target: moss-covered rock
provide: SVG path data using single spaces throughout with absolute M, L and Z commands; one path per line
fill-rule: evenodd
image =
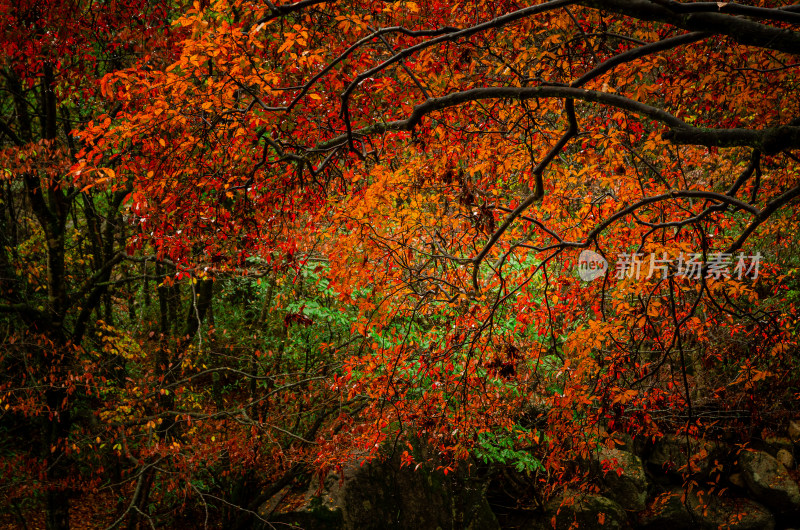
M 704 496 L 698 495 L 690 495 L 690 507 L 699 524 L 697 526 L 701 528 L 714 529 L 724 528 L 731 530 L 772 530 L 775 525 L 775 520 L 771 512 L 762 505 L 750 499 L 744 498 L 728 498 L 709 494 Z
M 683 528 L 692 528 L 695 522 L 695 518 L 693 517 L 684 501 L 683 490 L 672 490 L 664 493 L 656 497 L 649 505 L 646 510 L 639 514 L 639 526 L 645 530 L 675 530 Z
M 754 501 L 743 498 L 727 498 L 707 493 L 699 493 L 694 492 L 687 494 L 681 489 L 675 489 L 659 495 L 653 500 L 645 511 L 639 514 L 639 527 L 645 530 L 676 530 L 684 528 L 746 530 L 771 530 L 775 524 L 774 518 L 768 509 Z
M 559 530 L 567 530 L 571 528 L 582 528 L 617 530 L 630 527 L 625 510 L 617 503 L 606 497 L 580 492 L 573 492 L 555 499 L 548 504 L 544 521 L 547 527 Z
M 308 509 L 318 506 L 317 515 L 326 510 L 325 516 L 341 515 L 340 529 L 350 529 L 425 528 L 447 530 L 452 529 L 472 529 L 477 530 L 499 528 L 496 518 L 485 497 L 486 482 L 470 474 L 466 466 L 447 476 L 424 465 L 419 466 L 416 470 L 412 467 L 400 467 L 399 457 L 363 463 L 354 462 L 344 468 L 342 474 L 334 474 L 327 477 L 321 494 L 309 497 Z
M 313 497 L 305 506 L 299 510 L 275 515 L 270 518 L 271 522 L 289 526 L 306 530 L 340 530 L 344 528 L 344 522 L 343 513 L 340 508 L 325 505 L 319 497 Z M 274 525 L 262 525 L 262 528 L 274 528 Z
M 597 453 L 593 461 L 593 466 L 600 475 L 604 495 L 619 504 L 623 509 L 631 511 L 640 511 L 644 509 L 647 495 L 647 482 L 643 465 L 639 457 L 629 452 L 617 449 L 602 448 Z
M 727 447 L 719 443 L 702 440 L 688 439 L 682 436 L 667 435 L 658 440 L 653 446 L 647 459 L 647 463 L 666 473 L 682 474 L 686 472 L 701 476 L 707 475 L 716 460 L 724 458 L 728 451 Z

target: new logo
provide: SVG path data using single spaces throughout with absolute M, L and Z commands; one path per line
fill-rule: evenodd
M 579 257 L 578 264 L 578 273 L 581 279 L 588 282 L 600 277 L 604 275 L 608 269 L 608 264 L 606 259 L 598 253 L 587 249 L 582 251 Z

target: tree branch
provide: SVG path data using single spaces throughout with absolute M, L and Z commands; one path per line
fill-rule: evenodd
M 705 32 L 695 32 L 665 39 L 634 48 L 618 54 L 607 60 L 584 74 L 569 86 L 579 87 L 591 80 L 598 77 L 619 65 L 624 63 L 631 62 L 642 57 L 702 40 L 711 35 Z
M 607 11 L 641 20 L 661 22 L 690 31 L 698 31 L 724 35 L 736 42 L 743 45 L 759 47 L 794 54 L 800 54 L 800 33 L 770 26 L 732 15 L 743 14 L 744 6 L 730 8 L 740 13 L 722 14 L 718 6 L 716 14 L 707 11 L 699 12 L 682 12 L 682 5 L 688 5 L 691 10 L 693 4 L 682 4 L 667 0 L 585 0 L 580 4 L 588 7 Z M 770 9 L 758 12 L 760 18 L 793 17 L 796 15 L 789 11 Z M 702 9 L 710 9 L 712 3 L 704 1 Z M 751 17 L 755 8 L 749 8 Z
M 365 136 L 393 131 L 411 131 L 430 113 L 471 102 L 490 99 L 526 100 L 531 99 L 566 98 L 602 104 L 624 110 L 667 125 L 670 129 L 664 134 L 664 138 L 677 144 L 688 145 L 701 145 L 709 147 L 755 147 L 768 155 L 789 149 L 800 148 L 800 126 L 785 125 L 759 130 L 737 128 L 725 129 L 713 129 L 692 126 L 666 111 L 617 94 L 563 86 L 538 86 L 534 87 L 501 87 L 479 88 L 456 92 L 441 97 L 429 99 L 415 107 L 407 119 L 371 125 L 317 144 L 314 150 L 322 151 L 343 145 L 352 136 Z

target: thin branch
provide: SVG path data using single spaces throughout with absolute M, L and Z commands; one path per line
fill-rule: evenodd
M 574 4 L 576 0 L 552 0 L 543 4 L 531 6 L 497 17 L 491 20 L 408 47 L 372 68 L 359 74 L 345 89 L 341 94 L 341 115 L 345 122 L 347 133 L 346 137 L 351 149 L 354 149 L 349 107 L 349 98 L 353 91 L 365 80 L 397 62 L 426 48 L 442 43 L 468 37 L 490 29 L 502 27 L 527 17 Z
M 478 255 L 473 260 L 472 282 L 475 290 L 479 291 L 478 278 L 479 266 L 488 253 L 512 223 L 530 206 L 544 197 L 543 171 L 578 132 L 577 120 L 575 114 L 574 101 L 569 99 L 564 102 L 568 123 L 568 128 L 559 140 L 532 171 L 535 181 L 535 190 L 508 216 L 504 222 L 491 236 L 489 240 Z
M 600 76 L 619 65 L 624 63 L 631 62 L 642 57 L 702 40 L 711 35 L 709 33 L 699 32 L 695 32 L 665 39 L 625 51 L 616 55 L 595 67 L 573 82 L 570 86 L 575 87 L 579 87 L 583 85 L 587 82 Z

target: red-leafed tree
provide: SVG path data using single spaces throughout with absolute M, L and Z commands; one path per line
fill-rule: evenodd
M 184 36 L 174 57 L 153 47 L 153 57 L 109 73 L 99 85 L 106 112 L 80 128 L 71 175 L 52 186 L 54 193 L 106 195 L 116 212 L 125 204 L 130 257 L 154 264 L 163 324 L 134 360 L 151 370 L 121 391 L 135 411 L 109 411 L 134 487 L 117 520 L 138 521 L 157 478 L 223 513 L 229 524 L 246 524 L 258 507 L 310 471 L 326 472 L 353 458 L 373 457 L 385 443 L 402 437 L 419 438 L 434 449 L 445 472 L 471 453 L 498 460 L 498 439 L 523 468 L 540 478 L 541 498 L 584 477 L 563 463 L 585 458 L 611 430 L 646 436 L 722 437 L 778 427 L 794 409 L 797 381 L 796 211 L 800 185 L 800 102 L 797 96 L 800 8 L 766 0 L 744 4 L 662 0 L 391 2 L 220 2 L 195 4 L 174 21 Z M 239 339 L 246 345 L 254 328 L 273 340 L 264 351 L 223 355 L 218 348 L 225 341 L 206 320 L 216 286 L 245 282 L 255 293 L 267 278 L 259 310 Z M 336 310 L 291 302 L 309 279 Z M 588 250 L 593 261 L 609 268 L 587 283 L 577 275 L 580 254 Z M 6 310 L 32 323 L 42 320 L 29 303 L 10 299 Z M 182 287 L 191 304 L 184 327 L 167 325 L 177 312 Z M 304 333 L 315 351 L 287 352 L 291 334 Z M 231 474 L 230 482 L 202 476 L 204 464 Z M 344 314 L 348 336 L 329 339 Z M 27 186 L 32 211 L 44 195 Z M 7 139 L 24 144 L 14 128 L 3 126 Z M 92 318 L 78 314 L 74 328 L 82 331 Z M 56 293 L 47 307 L 67 308 Z M 109 275 L 89 285 L 107 285 Z
M 86 425 L 93 377 L 105 377 L 110 359 L 91 359 L 85 347 L 103 313 L 110 320 L 113 303 L 110 286 L 125 255 L 128 230 L 123 222 L 124 200 L 130 189 L 107 191 L 77 188 L 69 171 L 82 144 L 73 131 L 101 114 L 113 115 L 116 111 L 101 98 L 99 80 L 106 74 L 134 64 L 169 64 L 175 42 L 167 25 L 172 7 L 152 2 L 57 2 L 24 0 L 0 5 L 0 185 L 0 317 L 6 330 L 0 348 L 2 412 L 2 495 L 11 505 L 41 492 L 45 497 L 47 528 L 69 528 L 69 496 L 100 480 L 95 470 L 86 470 L 79 460 L 73 435 L 77 425 Z

